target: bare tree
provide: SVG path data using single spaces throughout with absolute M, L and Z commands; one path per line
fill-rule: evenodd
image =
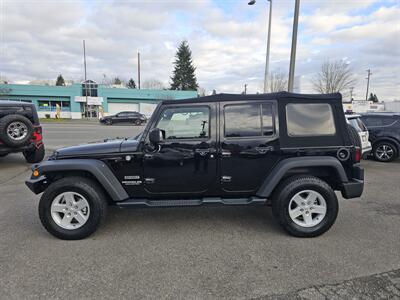
M 313 87 L 315 91 L 323 94 L 339 92 L 346 93 L 355 82 L 352 71 L 347 63 L 340 60 L 331 62 L 326 60 L 321 66 L 321 70 L 313 80 Z
M 201 87 L 198 87 L 197 89 L 197 93 L 199 97 L 202 97 L 206 95 L 206 91 L 205 88 Z
M 145 81 L 144 81 L 142 85 L 143 88 L 146 89 L 151 89 L 160 90 L 164 89 L 164 86 L 162 82 L 156 79 L 149 79 Z
M 267 88 L 269 93 L 270 92 L 272 93 L 277 92 L 285 91 L 287 90 L 288 82 L 288 77 L 285 73 L 278 71 L 279 72 L 274 72 L 269 75 Z

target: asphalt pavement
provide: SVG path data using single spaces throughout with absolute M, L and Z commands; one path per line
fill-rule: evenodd
M 18 153 L 0 159 L 0 299 L 58 298 L 201 299 L 285 299 L 289 298 L 308 299 L 346 299 L 350 298 L 379 299 L 400 298 L 400 160 L 390 163 L 363 161 L 366 172 L 365 192 L 361 198 L 350 200 L 340 199 L 340 212 L 335 225 L 324 235 L 311 239 L 296 238 L 289 236 L 276 224 L 268 207 L 215 207 L 140 209 L 111 209 L 102 227 L 89 238 L 79 241 L 62 241 L 53 237 L 41 226 L 37 211 L 39 197 L 33 194 L 24 186 L 24 181 L 30 174 L 30 167 Z M 135 136 L 141 127 L 67 124 L 44 124 L 45 143 L 48 149 L 119 136 Z

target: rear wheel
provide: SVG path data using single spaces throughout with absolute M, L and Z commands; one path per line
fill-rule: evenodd
M 38 148 L 35 147 L 35 149 L 30 151 L 24 151 L 23 154 L 25 158 L 28 163 L 38 163 L 42 161 L 44 159 L 45 155 L 45 148 L 43 144 Z
M 39 202 L 39 214 L 41 222 L 48 232 L 61 239 L 70 240 L 82 239 L 92 234 L 98 227 L 105 217 L 107 208 L 106 196 L 99 185 L 95 182 L 89 179 L 81 177 L 66 177 L 55 182 L 46 189 Z
M 139 120 L 135 120 L 134 123 L 137 127 L 138 126 L 142 124 L 143 123 Z
M 112 125 L 113 123 L 114 122 L 110 119 L 106 119 L 105 122 L 106 125 Z
M 393 143 L 385 141 L 380 142 L 373 146 L 374 147 L 373 151 L 374 157 L 377 161 L 384 162 L 388 162 L 392 161 L 398 157 L 398 151 L 396 147 Z
M 338 200 L 332 188 L 325 182 L 313 176 L 294 176 L 282 182 L 274 193 L 272 201 L 272 208 L 274 216 L 280 225 L 290 234 L 297 237 L 315 237 L 320 235 L 327 231 L 335 222 L 338 212 Z

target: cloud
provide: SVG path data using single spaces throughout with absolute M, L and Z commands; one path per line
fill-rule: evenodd
M 142 80 L 157 79 L 168 85 L 173 67 L 175 49 L 181 40 L 187 39 L 191 47 L 199 84 L 209 91 L 215 89 L 219 92 L 241 92 L 246 82 L 250 92 L 261 91 L 264 73 L 267 27 L 267 2 L 259 1 L 255 6 L 248 6 L 246 1 L 180 1 L 176 0 L 154 1 L 102 1 L 96 2 L 82 0 L 70 1 L 12 1 L 2 0 L 0 18 L 0 75 L 15 81 L 39 79 L 54 79 L 61 72 L 66 79 L 80 80 L 83 76 L 82 39 L 86 40 L 88 77 L 101 82 L 104 73 L 110 78 L 117 76 L 124 79 L 136 78 L 137 60 L 137 51 L 141 52 Z M 399 76 L 396 70 L 400 67 L 399 5 L 392 1 L 357 0 L 353 1 L 322 1 L 310 0 L 301 3 L 296 70 L 296 75 L 301 75 L 302 92 L 312 92 L 309 82 L 324 60 L 347 57 L 358 80 L 354 91 L 361 97 L 365 88 L 365 68 L 372 68 L 371 89 L 381 100 L 399 98 Z M 273 9 L 270 70 L 287 72 L 289 64 L 293 11 L 293 1 L 274 1 Z

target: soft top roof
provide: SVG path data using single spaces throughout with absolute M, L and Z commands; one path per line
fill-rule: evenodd
M 15 101 L 4 100 L 0 100 L 0 106 L 34 106 L 34 104 L 29 102 Z
M 234 101 L 257 100 L 279 100 L 280 98 L 291 99 L 289 98 L 298 99 L 321 100 L 337 100 L 342 101 L 342 96 L 340 93 L 324 94 L 303 94 L 284 92 L 277 92 L 279 93 L 255 94 L 225 94 L 225 93 L 195 98 L 191 98 L 177 101 L 175 100 L 166 100 L 161 103 L 165 104 L 190 103 L 214 102 L 223 101 Z

